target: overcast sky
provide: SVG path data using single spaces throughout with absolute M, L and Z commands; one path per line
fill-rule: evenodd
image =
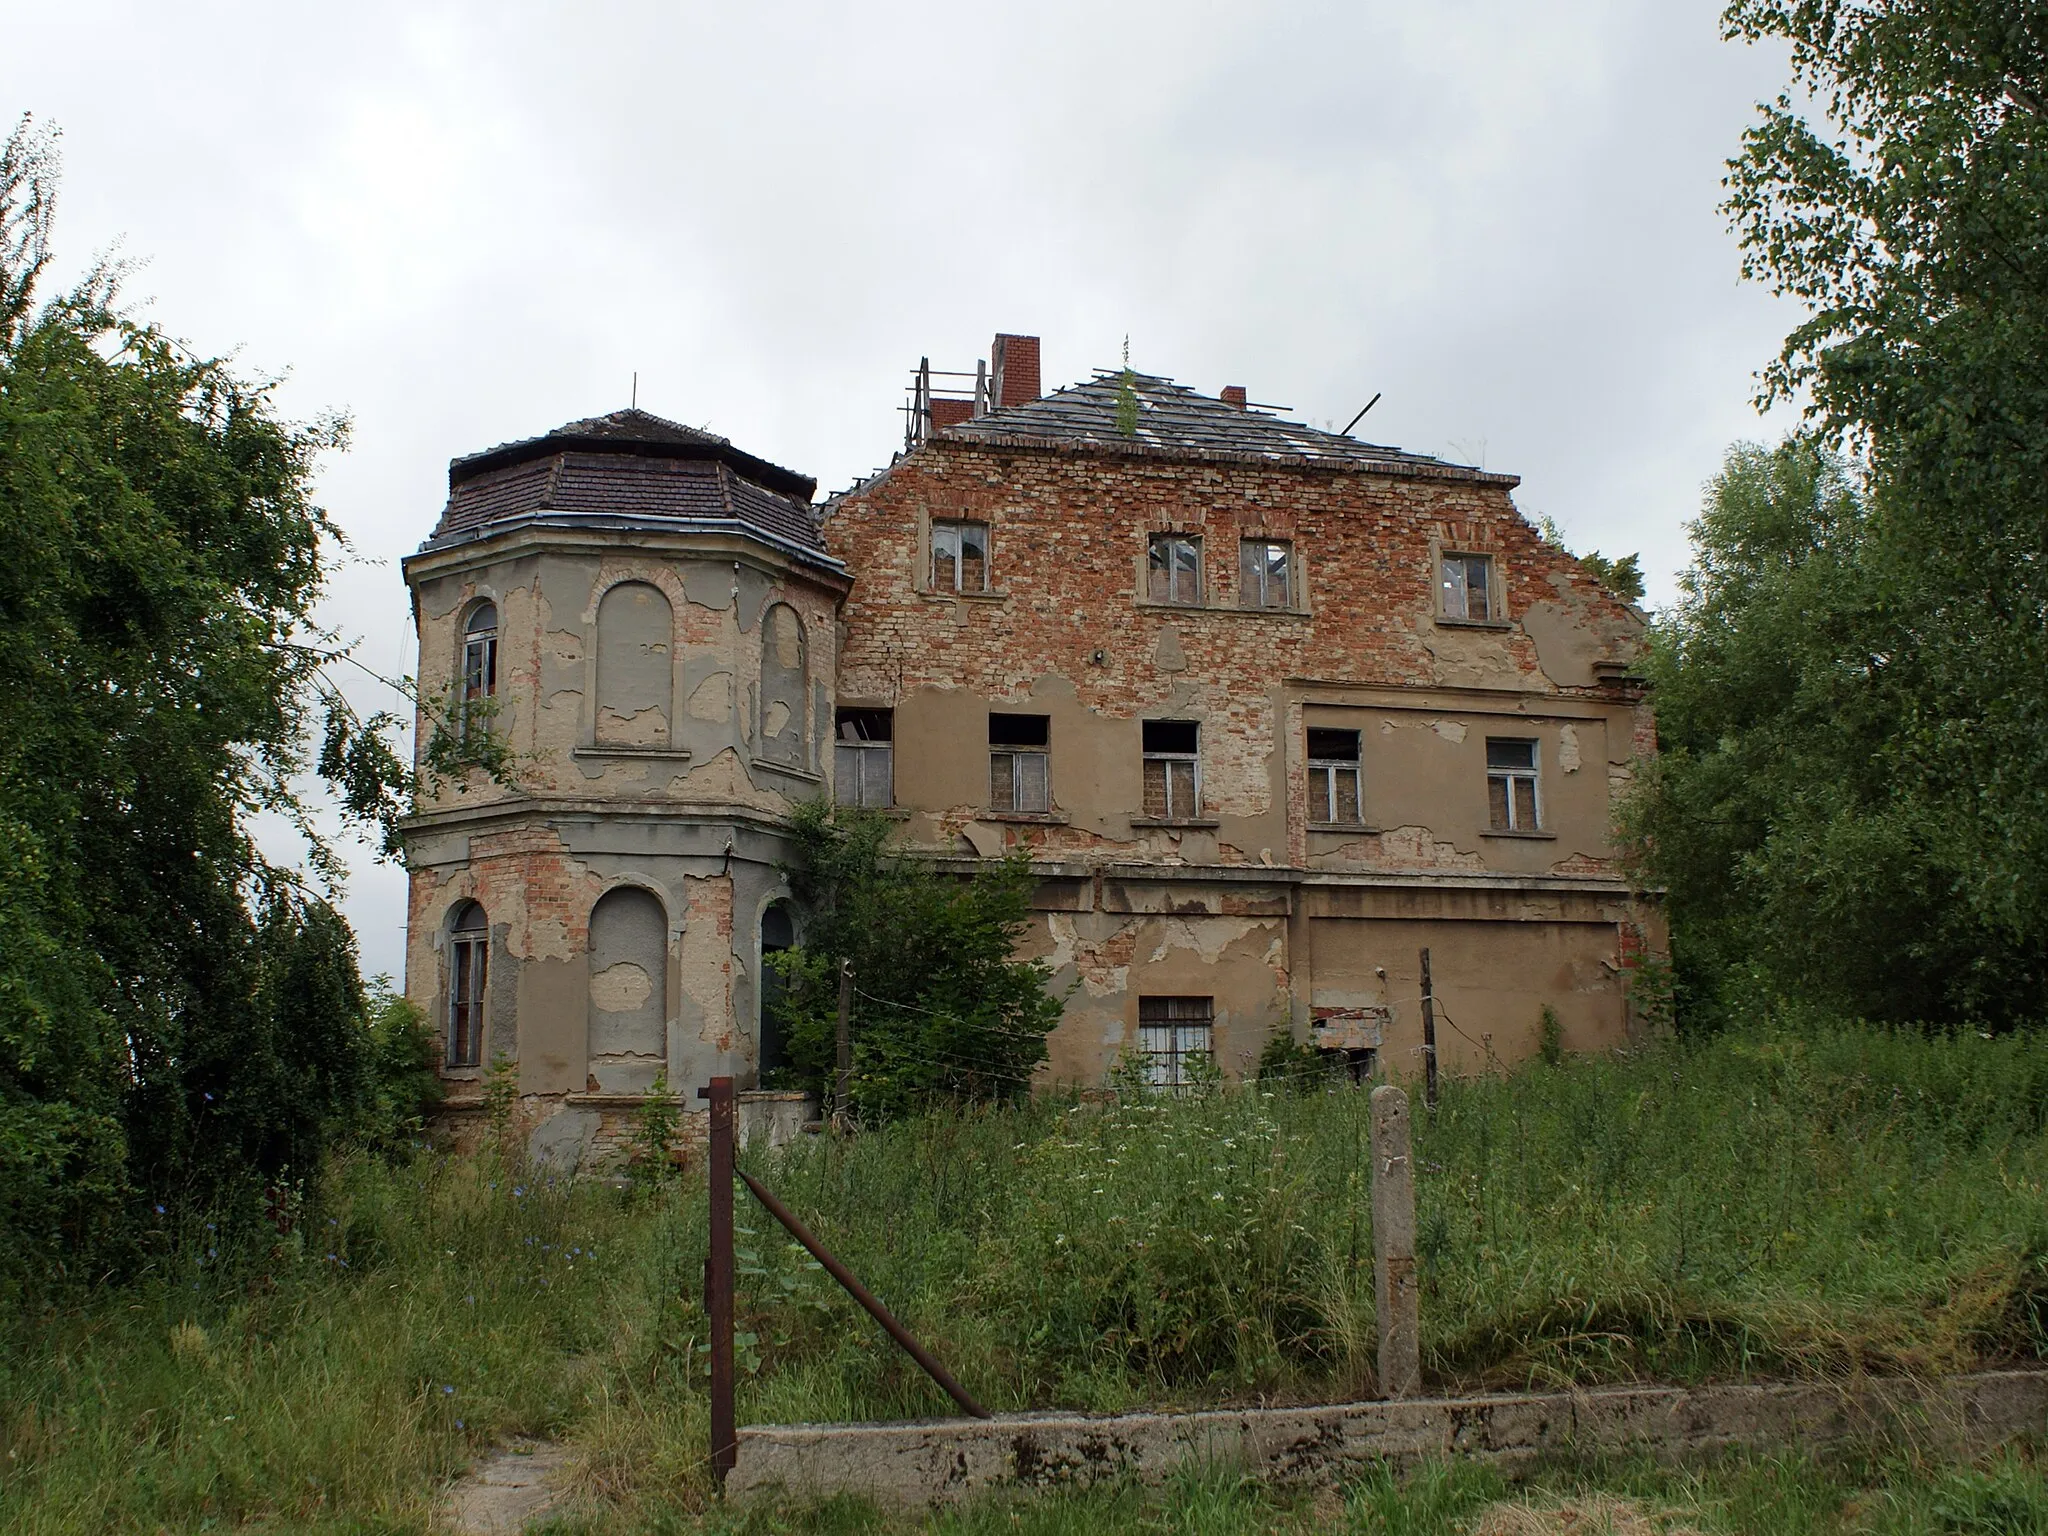
M 66 167 L 56 240 L 71 269 L 113 244 L 148 264 L 129 289 L 175 335 L 261 374 L 290 372 L 279 398 L 288 414 L 349 413 L 354 445 L 323 468 L 322 494 L 360 558 L 334 585 L 330 616 L 387 673 L 413 671 L 409 607 L 397 566 L 437 518 L 449 457 L 626 405 L 636 370 L 642 407 L 715 431 L 834 490 L 889 458 L 908 369 L 972 367 L 997 329 L 1042 335 L 1048 389 L 1120 360 L 1212 393 L 1232 382 L 1313 422 L 1340 425 L 1381 391 L 1358 436 L 1519 474 L 1524 512 L 1553 516 L 1579 550 L 1641 551 L 1658 602 L 1687 558 L 1683 528 L 1728 442 L 1766 433 L 1750 406 L 1755 375 L 1797 316 L 1740 277 L 1718 182 L 1757 101 L 1781 88 L 1783 56 L 1718 40 L 1718 0 L 1361 0 L 1337 4 L 772 5 L 768 4 L 64 4 L 13 11 L 0 61 L 0 111 L 58 123 Z M 371 972 L 402 966 L 403 878 L 361 857 L 347 901 Z

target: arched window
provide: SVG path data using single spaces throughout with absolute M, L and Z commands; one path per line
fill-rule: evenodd
M 760 750 L 762 757 L 796 766 L 806 766 L 805 723 L 806 666 L 804 629 L 797 612 L 787 604 L 776 604 L 764 614 L 762 636 Z
M 764 1085 L 770 1074 L 785 1066 L 787 1055 L 784 1025 L 777 1007 L 787 993 L 782 973 L 769 962 L 772 956 L 795 947 L 796 939 L 792 912 L 788 902 L 776 901 L 762 915 L 760 942 L 762 961 L 759 993 L 758 1055 L 757 1068 Z
M 464 701 L 488 698 L 495 694 L 498 639 L 498 617 L 495 605 L 488 601 L 477 604 L 471 612 L 465 628 L 462 671 L 463 678 L 462 691 Z
M 450 1068 L 480 1065 L 487 1004 L 489 929 L 486 913 L 479 903 L 467 900 L 456 912 L 450 930 L 449 1000 L 447 1030 L 447 1064 Z
M 661 901 L 648 890 L 624 885 L 604 893 L 592 910 L 589 931 L 589 992 L 588 1039 L 589 1069 L 602 1092 L 643 1093 L 664 1070 L 666 1055 L 667 920 Z
M 597 698 L 594 736 L 599 745 L 664 748 L 669 743 L 672 670 L 673 615 L 669 600 L 660 589 L 646 582 L 622 582 L 606 591 L 599 604 L 597 618 Z

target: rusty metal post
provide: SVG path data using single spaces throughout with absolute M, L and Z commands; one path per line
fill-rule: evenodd
M 985 1420 L 992 1417 L 929 1351 L 925 1350 L 879 1299 L 873 1296 L 785 1205 L 758 1181 L 742 1170 L 738 1176 L 767 1210 L 885 1330 L 954 1401 L 971 1416 Z
M 1420 1389 L 1419 1308 L 1415 1262 L 1415 1207 L 1409 1102 L 1405 1093 L 1394 1085 L 1381 1085 L 1371 1093 L 1372 1195 L 1377 1317 L 1380 1336 L 1379 1373 L 1382 1394 L 1390 1399 L 1414 1396 Z
M 1438 1094 L 1438 1066 L 1435 1023 L 1435 1006 L 1431 973 L 1430 951 L 1424 947 L 1420 953 L 1421 985 L 1421 1003 L 1425 1065 L 1425 1106 L 1433 1116 L 1437 1106 Z
M 705 1301 L 710 1330 L 710 1407 L 712 1468 L 720 1486 L 738 1461 L 734 1385 L 734 1285 L 733 1186 L 735 1167 L 734 1078 L 718 1075 L 698 1095 L 709 1102 L 709 1251 L 706 1262 Z

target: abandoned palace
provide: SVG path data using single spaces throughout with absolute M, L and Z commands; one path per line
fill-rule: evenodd
M 1658 915 L 1617 868 L 1609 808 L 1655 736 L 1635 663 L 1643 620 L 1516 512 L 1514 479 L 1291 422 L 1229 387 L 1216 397 L 1128 369 L 1043 393 L 1036 337 L 1004 335 L 969 389 L 914 376 L 902 449 L 886 469 L 817 505 L 814 482 L 709 434 L 629 409 L 453 461 L 441 521 L 404 567 L 417 617 L 421 697 L 487 715 L 518 769 L 445 778 L 423 796 L 405 834 L 411 881 L 407 989 L 441 1029 L 452 1110 L 479 1103 L 490 1063 L 512 1061 L 538 1152 L 583 1161 L 608 1142 L 659 1075 L 685 1096 L 716 1073 L 756 1088 L 778 1045 L 762 1007 L 763 955 L 802 941 L 783 875 L 791 805 L 817 796 L 887 810 L 905 845 L 957 870 L 1023 846 L 1038 878 L 1028 949 L 1067 999 L 1043 1078 L 1089 1085 L 1129 1053 L 1172 1083 L 1200 1052 L 1233 1076 L 1247 1073 L 1276 1032 L 1403 1075 L 1420 1070 L 1426 949 L 1442 1066 L 1472 1072 L 1533 1053 L 1547 1009 L 1574 1050 L 1627 1038 L 1633 967 L 1662 944 Z M 792 1113 L 785 1096 L 756 1092 L 742 1106 L 757 1122 Z

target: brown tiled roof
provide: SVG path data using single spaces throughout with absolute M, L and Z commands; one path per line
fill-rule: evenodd
M 1127 405 L 1125 374 L 1103 369 L 1092 379 L 1023 404 L 993 411 L 938 431 L 936 437 L 1002 446 L 1085 448 L 1179 458 L 1213 458 L 1309 465 L 1401 466 L 1463 476 L 1482 472 L 1284 419 L 1260 409 L 1242 409 L 1179 384 L 1168 377 L 1131 372 L 1127 383 L 1134 414 Z
M 540 437 L 504 445 L 451 462 L 449 502 L 429 542 L 430 547 L 475 537 L 519 521 L 569 522 L 618 527 L 713 527 L 749 531 L 827 559 L 810 502 L 814 481 L 736 450 L 726 439 L 635 409 L 567 424 Z

